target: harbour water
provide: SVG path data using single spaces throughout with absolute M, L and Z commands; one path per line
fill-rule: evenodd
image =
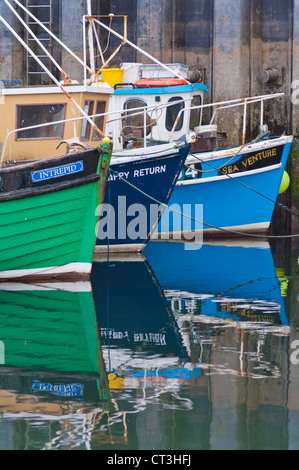
M 148 244 L 142 256 L 95 258 L 90 283 L 38 284 L 32 285 L 2 284 L 0 294 L 0 446 L 1 450 L 105 450 L 114 455 L 122 451 L 166 451 L 187 452 L 203 450 L 252 450 L 256 449 L 295 450 L 299 448 L 299 399 L 297 388 L 299 381 L 299 248 L 294 240 L 267 241 L 254 238 L 250 240 L 207 242 L 198 250 L 185 250 L 184 243 L 155 241 Z

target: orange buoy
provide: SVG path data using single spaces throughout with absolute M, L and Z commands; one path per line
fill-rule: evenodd
M 169 77 L 170 78 L 164 77 L 166 78 L 144 78 L 139 80 L 135 82 L 135 86 L 138 88 L 147 88 L 166 87 L 185 85 L 188 84 L 188 81 L 184 79 Z

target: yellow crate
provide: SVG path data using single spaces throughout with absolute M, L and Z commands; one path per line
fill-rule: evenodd
M 104 82 L 108 83 L 113 88 L 115 84 L 124 82 L 123 81 L 124 68 L 106 68 L 101 70 L 102 77 L 104 81 Z

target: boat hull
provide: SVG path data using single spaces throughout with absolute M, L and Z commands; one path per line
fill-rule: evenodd
M 143 253 L 151 267 L 163 291 L 169 305 L 174 315 L 182 325 L 188 318 L 195 322 L 214 318 L 232 320 L 238 322 L 250 322 L 253 326 L 255 322 L 266 322 L 270 325 L 278 325 L 288 327 L 289 323 L 284 303 L 282 285 L 278 277 L 270 246 L 267 241 L 245 239 L 239 240 L 211 240 L 204 242 L 200 250 L 191 252 L 185 251 L 183 243 L 170 241 L 166 242 L 149 242 Z
M 132 158 L 123 158 L 112 159 L 104 203 L 102 208 L 100 224 L 98 228 L 95 251 L 99 253 L 104 252 L 140 252 L 144 247 L 160 218 L 165 206 L 168 202 L 189 151 L 190 145 L 171 146 L 168 145 L 149 149 L 143 149 L 139 152 L 132 153 Z
M 191 239 L 192 234 L 199 233 L 220 237 L 237 236 L 254 233 L 266 233 L 270 225 L 282 178 L 292 143 L 292 137 L 288 136 L 253 145 L 244 152 L 232 158 L 233 151 L 218 151 L 196 155 L 187 159 L 188 169 L 178 182 L 169 201 L 170 210 L 165 211 L 154 233 L 153 238 L 185 238 Z M 184 218 L 170 213 L 173 207 L 190 218 Z M 264 157 L 253 159 L 257 155 L 269 155 L 269 157 Z
M 1 170 L 0 174 L 4 189 L 0 197 L 0 281 L 26 278 L 27 280 L 40 279 L 84 278 L 89 277 L 96 235 L 95 231 L 97 220 L 96 212 L 100 191 L 100 153 L 95 150 L 65 156 L 31 164 L 27 164 Z

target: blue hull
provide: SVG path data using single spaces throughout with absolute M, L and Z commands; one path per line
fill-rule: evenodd
M 237 321 L 266 322 L 271 324 L 288 326 L 289 322 L 287 316 L 280 284 L 269 244 L 261 242 L 247 242 L 243 244 L 220 244 L 204 243 L 199 250 L 190 252 L 186 251 L 183 243 L 152 241 L 147 244 L 143 253 L 150 265 L 172 309 L 179 309 L 173 314 L 193 314 L 197 316 L 205 315 L 212 317 Z
M 131 160 L 118 158 L 111 162 L 110 171 L 101 218 L 98 228 L 97 236 L 96 251 L 141 251 L 146 243 L 158 222 L 164 209 L 163 204 L 168 204 L 171 195 L 190 149 L 190 145 L 183 145 L 177 148 L 161 152 L 158 146 L 144 157 L 136 158 Z
M 195 221 L 172 214 L 166 210 L 156 230 L 156 234 L 166 233 L 165 226 L 170 233 L 194 231 L 212 232 L 218 236 L 227 236 L 242 232 L 266 232 L 271 221 L 283 174 L 291 147 L 291 138 L 286 138 L 286 142 L 273 146 L 274 141 L 270 142 L 271 147 L 264 147 L 263 154 L 267 156 L 267 152 L 272 152 L 275 157 L 263 158 L 259 161 L 255 161 L 253 156 L 262 154 L 256 151 L 238 156 L 232 159 L 228 156 L 220 160 L 200 161 L 198 158 L 197 163 L 193 163 L 193 167 L 200 168 L 199 172 L 190 169 L 182 176 L 182 180 L 178 182 L 169 202 L 169 206 L 179 210 L 183 213 L 191 216 Z M 215 157 L 218 152 L 211 152 L 211 158 Z M 229 230 L 216 230 L 219 228 L 225 228 Z M 229 160 L 229 165 L 225 164 Z
M 126 262 L 114 262 L 110 264 L 94 262 L 91 277 L 95 307 L 99 331 L 102 347 L 120 348 L 131 354 L 139 354 L 150 353 L 164 357 L 171 356 L 177 356 L 186 359 L 186 352 L 182 344 L 182 340 L 176 328 L 175 319 L 167 307 L 164 296 L 147 263 L 132 261 Z M 121 308 L 119 302 L 121 298 Z

